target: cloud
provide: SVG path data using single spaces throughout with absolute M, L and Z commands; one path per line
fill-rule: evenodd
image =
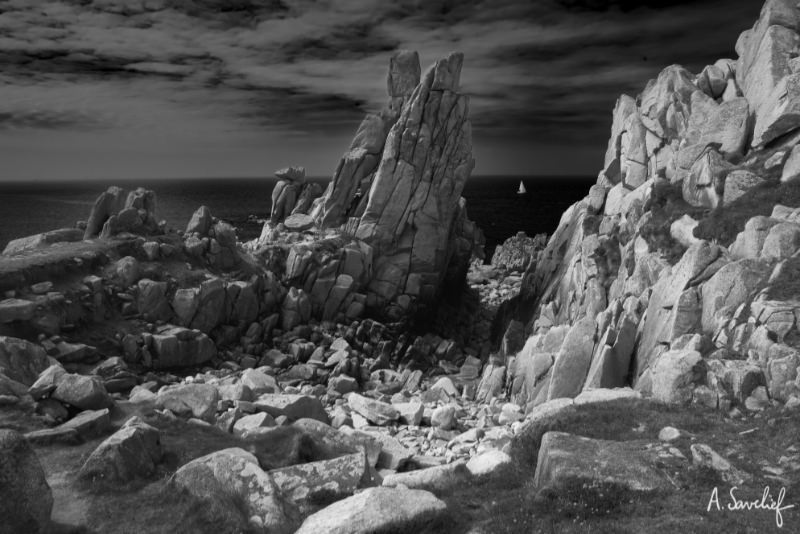
M 519 145 L 574 144 L 604 146 L 614 102 L 621 92 L 637 94 L 660 69 L 672 63 L 685 63 L 694 72 L 720 57 L 732 56 L 736 36 L 754 22 L 760 7 L 750 0 L 692 2 L 659 0 L 400 0 L 394 3 L 376 0 L 0 0 L 0 128 L 12 129 L 124 131 L 124 136 L 150 136 L 151 132 L 224 143 L 252 141 L 261 131 L 288 135 L 351 131 L 366 112 L 379 109 L 387 101 L 385 75 L 390 54 L 401 48 L 418 50 L 426 66 L 454 49 L 465 53 L 462 89 L 469 94 L 476 138 L 501 136 Z

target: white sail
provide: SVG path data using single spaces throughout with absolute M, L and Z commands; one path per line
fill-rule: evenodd
M 520 181 L 519 188 L 517 193 L 520 194 L 525 194 L 527 191 L 522 181 Z

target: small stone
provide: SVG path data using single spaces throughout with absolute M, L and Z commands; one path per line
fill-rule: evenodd
M 677 429 L 673 427 L 668 426 L 661 429 L 658 437 L 660 441 L 669 442 L 676 440 L 682 436 L 681 432 Z

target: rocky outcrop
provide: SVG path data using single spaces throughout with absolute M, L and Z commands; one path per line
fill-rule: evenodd
M 156 218 L 156 196 L 153 191 L 139 188 L 129 193 L 118 187 L 112 186 L 96 200 L 89 217 L 84 234 L 84 240 L 97 237 L 106 238 L 112 237 L 120 233 L 131 233 L 144 235 L 160 234 L 162 230 Z
M 510 318 L 524 323 L 528 339 L 523 348 L 506 354 L 509 394 L 529 409 L 558 397 L 573 397 L 590 388 L 630 386 L 666 402 L 695 402 L 724 409 L 734 404 L 759 406 L 757 387 L 770 384 L 780 398 L 792 395 L 791 377 L 797 377 L 796 354 L 783 348 L 796 328 L 794 295 L 785 296 L 800 243 L 800 226 L 794 209 L 756 205 L 778 187 L 790 187 L 795 175 L 799 124 L 794 92 L 800 8 L 787 0 L 768 0 L 755 27 L 743 33 L 737 45 L 738 60 L 721 59 L 695 75 L 680 66 L 669 66 L 635 98 L 623 94 L 613 110 L 613 123 L 603 168 L 586 198 L 570 207 L 525 277 L 498 339 L 512 336 L 519 328 Z M 592 335 L 578 348 L 565 341 L 565 333 L 583 323 Z M 726 231 L 712 226 L 714 219 L 741 226 L 734 242 L 709 237 Z M 705 364 L 712 354 L 723 363 Z

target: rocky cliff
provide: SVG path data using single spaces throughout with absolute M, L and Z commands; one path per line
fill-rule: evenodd
M 757 406 L 767 398 L 785 401 L 798 394 L 797 294 L 789 275 L 796 270 L 800 233 L 795 207 L 800 205 L 800 186 L 797 182 L 800 133 L 797 53 L 800 42 L 800 11 L 792 0 L 768 0 L 753 28 L 744 32 L 736 44 L 738 59 L 722 59 L 694 74 L 679 66 L 669 66 L 636 97 L 620 96 L 613 112 L 613 124 L 603 167 L 587 197 L 567 210 L 536 264 L 527 270 L 521 295 L 506 305 L 503 316 L 523 320 L 529 336 L 521 352 L 508 354 L 510 393 L 529 407 L 594 388 L 630 386 L 664 401 L 695 402 L 722 409 L 738 403 Z

